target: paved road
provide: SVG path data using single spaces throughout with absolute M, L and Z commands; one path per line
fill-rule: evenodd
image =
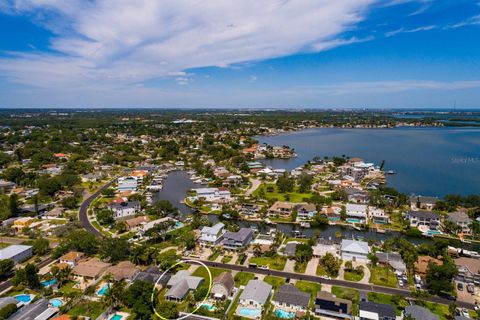
M 315 276 L 275 270 L 268 270 L 256 268 L 255 269 L 240 265 L 225 264 L 206 260 L 200 260 L 207 266 L 233 270 L 242 271 L 275 276 L 283 278 L 288 278 L 300 280 L 303 280 L 355 289 L 363 291 L 381 293 L 393 295 L 397 294 L 407 298 L 413 298 L 411 292 L 407 289 L 385 287 L 376 285 L 359 283 L 335 279 L 327 280 L 323 279 L 318 276 Z M 449 305 L 452 301 L 436 296 L 432 296 L 427 299 L 433 302 L 445 304 Z M 458 306 L 470 309 L 474 309 L 474 304 L 460 301 L 455 301 Z
M 3 292 L 13 286 L 11 280 L 8 280 L 1 283 L 0 284 L 0 293 Z M 37 264 L 37 268 L 39 269 L 47 265 L 53 261 L 54 259 L 50 257 L 47 257 L 47 258 L 41 261 Z
M 97 237 L 103 237 L 103 234 L 94 227 L 90 222 L 88 218 L 88 209 L 93 200 L 95 200 L 102 192 L 103 191 L 109 187 L 115 182 L 117 178 L 114 178 L 91 195 L 86 199 L 83 202 L 80 207 L 79 212 L 79 219 L 82 224 L 86 230 L 93 234 Z

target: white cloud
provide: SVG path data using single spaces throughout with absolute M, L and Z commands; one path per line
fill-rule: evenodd
M 423 31 L 427 31 L 432 30 L 438 28 L 438 26 L 434 25 L 429 25 L 427 26 L 423 26 L 411 29 L 406 29 L 402 28 L 398 29 L 385 33 L 386 38 L 387 37 L 390 37 L 398 34 L 405 33 L 413 33 Z
M 63 88 L 71 86 L 105 88 L 120 87 L 158 77 L 172 77 L 180 84 L 188 84 L 183 70 L 199 67 L 214 66 L 226 67 L 235 64 L 283 56 L 299 52 L 324 50 L 336 46 L 362 41 L 354 38 L 347 40 L 338 39 L 339 35 L 363 19 L 365 11 L 376 0 L 293 0 L 260 1 L 256 0 L 166 0 L 162 1 L 140 0 L 98 0 L 94 1 L 70 0 L 10 0 L 0 6 L 0 10 L 11 14 L 28 15 L 37 23 L 50 30 L 56 35 L 51 41 L 52 52 L 34 53 L 10 53 L 9 57 L 0 59 L 0 74 L 15 82 L 48 88 Z
M 252 74 L 249 78 L 249 82 L 256 82 L 258 78 L 257 76 L 253 75 Z

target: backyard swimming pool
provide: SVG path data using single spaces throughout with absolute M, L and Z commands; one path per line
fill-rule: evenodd
M 31 300 L 32 299 L 30 294 L 22 294 L 15 296 L 15 300 L 16 299 L 20 301 L 25 303 L 29 303 Z
M 43 287 L 49 287 L 57 283 L 57 279 L 53 279 L 46 281 L 42 281 L 41 283 Z
M 121 320 L 123 317 L 120 315 L 117 314 L 113 316 L 109 319 L 112 320 Z
M 97 293 L 98 296 L 102 296 L 108 292 L 109 286 L 108 284 L 105 284 Z
M 204 303 L 200 306 L 208 310 L 209 311 L 214 311 L 216 308 L 213 304 L 209 303 Z
M 279 309 L 275 311 L 275 315 L 280 318 L 285 319 L 291 319 L 295 317 L 295 313 L 291 312 L 284 311 L 284 310 Z
M 361 220 L 359 219 L 353 218 L 349 218 L 345 220 L 348 222 L 353 223 L 361 223 Z
M 261 315 L 261 310 L 259 309 L 241 308 L 240 310 L 239 308 L 238 314 L 242 316 L 251 317 L 256 317 Z
M 52 306 L 58 308 L 63 305 L 63 302 L 59 299 L 51 299 L 49 302 Z

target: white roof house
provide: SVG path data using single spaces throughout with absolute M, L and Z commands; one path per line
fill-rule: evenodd
M 347 204 L 346 207 L 346 212 L 348 216 L 352 216 L 362 218 L 366 218 L 368 213 L 368 206 L 363 204 Z
M 225 232 L 224 227 L 226 226 L 222 223 L 218 223 L 211 227 L 206 226 L 201 229 L 201 233 L 200 240 L 201 243 L 208 246 L 211 245 L 215 246 L 215 245 L 219 244 L 222 239 L 223 235 Z
M 272 290 L 272 286 L 265 282 L 260 280 L 250 280 L 244 289 L 239 299 L 241 304 L 262 308 L 268 300 Z
M 198 188 L 192 190 L 196 192 L 197 198 L 203 198 L 208 201 L 226 200 L 230 199 L 231 195 L 230 191 L 226 190 L 220 190 L 217 188 Z
M 341 255 L 343 260 L 366 262 L 368 261 L 368 255 L 370 252 L 370 248 L 367 242 L 361 241 L 343 239 L 341 245 Z

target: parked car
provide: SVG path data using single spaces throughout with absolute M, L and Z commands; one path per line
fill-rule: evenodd
M 472 294 L 474 294 L 474 285 L 470 283 L 468 284 L 467 285 L 467 291 Z
M 459 282 L 457 285 L 457 289 L 460 291 L 463 291 L 463 283 Z
M 398 286 L 401 287 L 403 287 L 404 283 L 403 280 L 399 280 L 398 282 Z

